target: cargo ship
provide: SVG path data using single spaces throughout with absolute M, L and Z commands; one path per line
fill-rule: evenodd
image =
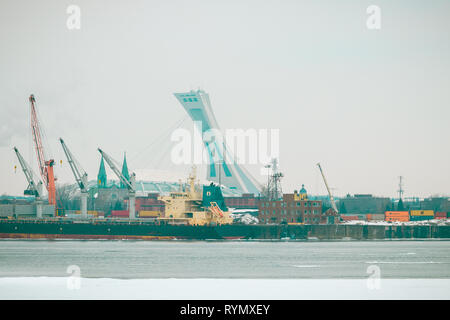
M 48 219 L 0 219 L 0 238 L 19 239 L 62 239 L 107 240 L 178 240 L 241 239 L 245 238 L 244 226 L 236 225 L 199 225 L 195 226 L 182 223 L 165 221 L 135 221 L 124 219 L 105 219 L 77 220 L 61 218 L 52 218 Z
M 220 186 L 212 184 L 200 187 L 195 184 L 196 178 L 195 168 L 194 168 L 188 179 L 188 183 L 184 191 L 180 185 L 180 190 L 159 198 L 165 203 L 165 211 L 164 216 L 151 219 L 103 218 L 80 219 L 63 217 L 24 218 L 6 218 L 0 219 L 0 238 L 47 239 L 138 239 L 146 240 L 195 239 L 199 240 L 212 239 L 241 239 L 247 237 L 241 226 L 233 225 L 233 220 L 230 215 L 231 211 L 226 206 Z

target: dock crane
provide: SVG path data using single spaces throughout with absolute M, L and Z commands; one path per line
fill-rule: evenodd
M 34 195 L 36 200 L 35 199 L 36 207 L 36 214 L 37 218 L 42 218 L 43 206 L 42 196 L 43 194 L 43 184 L 41 180 L 39 180 L 36 183 L 35 175 L 29 165 L 24 159 L 17 148 L 13 147 L 14 150 L 21 166 L 26 178 L 28 182 L 28 186 L 24 193 L 26 195 Z
M 118 168 L 115 161 L 107 154 L 98 147 L 98 150 L 104 159 L 120 180 L 123 184 L 127 187 L 129 195 L 129 219 L 136 219 L 135 212 L 135 197 L 136 199 L 135 192 L 136 194 L 135 185 L 135 173 L 131 174 L 129 180 L 124 176 Z
M 35 106 L 35 98 L 32 93 L 29 98 L 31 109 L 31 123 L 32 135 L 35 146 L 38 162 L 39 171 L 42 179 L 48 192 L 48 203 L 51 205 L 55 205 L 56 209 L 56 192 L 55 181 L 56 179 L 54 175 L 53 167 L 55 163 L 54 159 L 47 160 L 44 150 L 42 142 L 42 132 L 39 123 Z
M 81 217 L 83 219 L 87 218 L 87 205 L 88 191 L 87 187 L 88 181 L 88 176 L 81 166 L 70 151 L 62 138 L 59 138 L 60 142 L 76 181 L 80 189 L 81 193 L 81 207 L 80 205 Z
M 321 167 L 320 163 L 317 163 L 317 167 L 318 166 L 324 181 L 325 185 L 327 189 L 331 204 L 332 207 L 335 212 L 338 213 L 338 210 L 334 200 L 333 196 L 329 187 L 323 171 Z

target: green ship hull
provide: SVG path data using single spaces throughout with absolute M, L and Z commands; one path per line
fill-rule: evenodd
M 76 239 L 95 240 L 99 239 L 112 240 L 208 240 L 249 239 L 272 240 L 288 239 L 305 240 L 350 240 L 415 239 L 450 239 L 450 226 L 446 225 L 403 226 L 399 225 L 386 226 L 382 225 L 248 225 L 241 224 L 199 226 L 185 225 L 163 224 L 145 221 L 131 221 L 97 220 L 81 221 L 62 219 L 36 220 L 17 219 L 0 219 L 0 238 L 15 239 Z

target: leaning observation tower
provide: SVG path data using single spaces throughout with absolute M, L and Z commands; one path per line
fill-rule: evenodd
M 224 142 L 222 147 L 222 143 L 215 141 L 208 141 L 202 140 L 209 158 L 207 169 L 207 180 L 221 184 L 240 193 L 252 193 L 256 195 L 260 194 L 260 189 L 259 184 L 244 167 L 240 166 L 235 160 L 234 156 Z M 202 137 L 205 132 L 209 130 L 215 130 L 220 131 L 219 127 L 211 106 L 209 95 L 203 90 L 192 91 L 181 93 L 173 93 L 194 122 Z

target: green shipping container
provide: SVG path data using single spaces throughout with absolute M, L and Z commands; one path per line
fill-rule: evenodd
M 420 221 L 431 220 L 435 217 L 431 216 L 411 216 L 410 219 L 410 221 Z

